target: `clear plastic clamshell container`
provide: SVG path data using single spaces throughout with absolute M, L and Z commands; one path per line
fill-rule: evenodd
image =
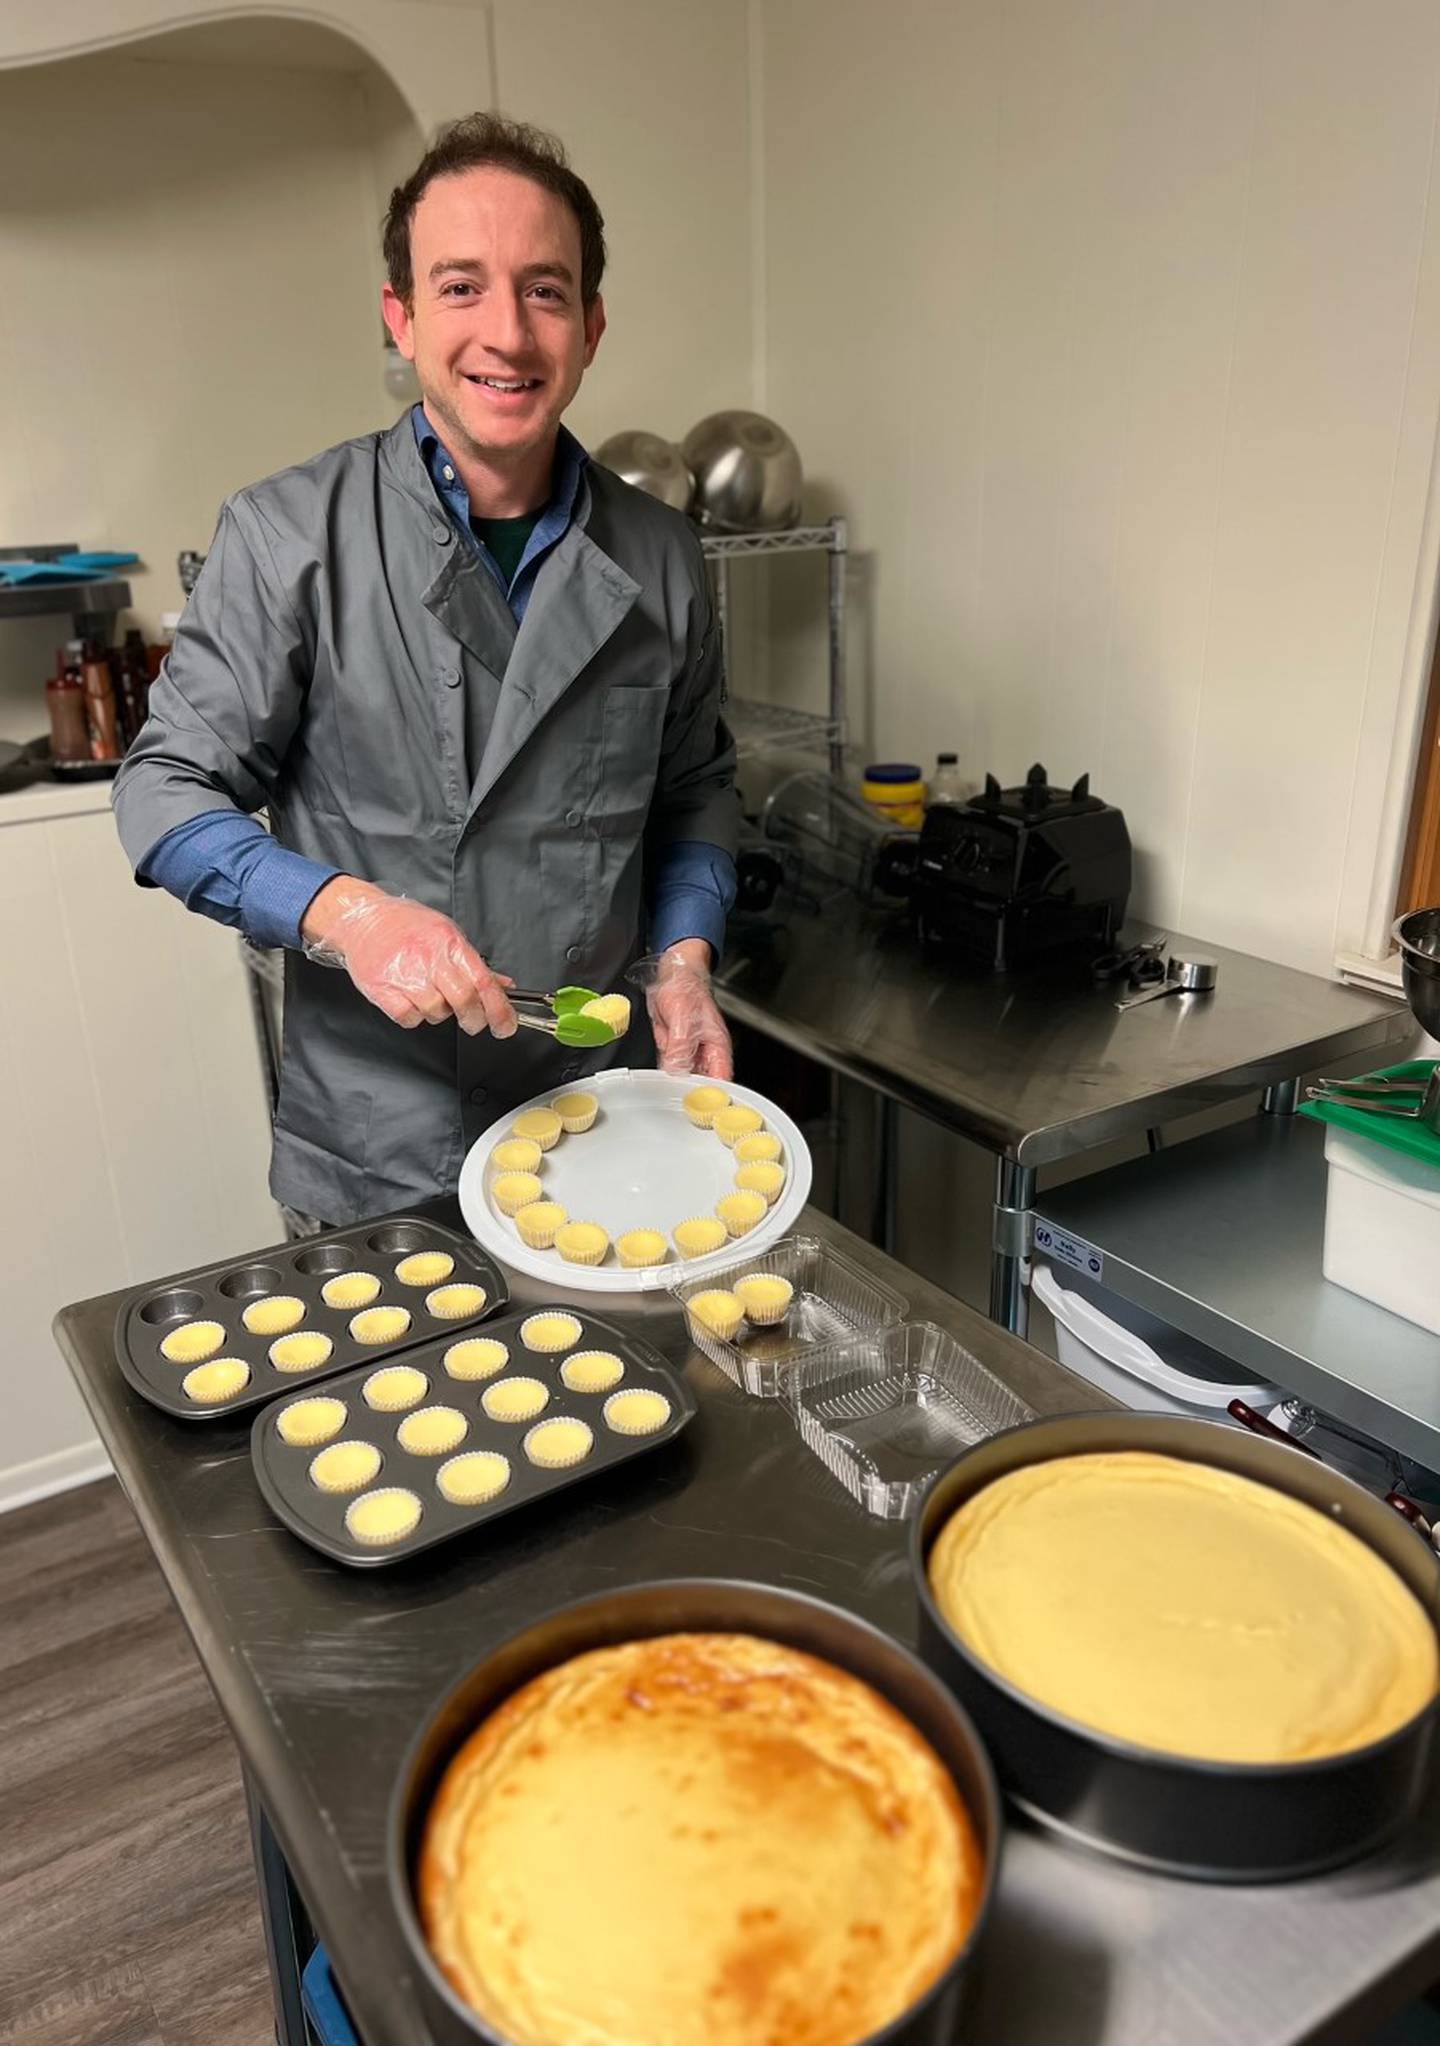
M 671 1290 L 682 1307 L 702 1292 L 731 1289 L 736 1281 L 753 1274 L 783 1278 L 794 1290 L 786 1315 L 773 1325 L 757 1326 L 744 1321 L 733 1339 L 723 1338 L 686 1312 L 691 1340 L 743 1390 L 754 1397 L 782 1397 L 796 1363 L 818 1350 L 903 1319 L 909 1302 L 866 1274 L 841 1254 L 812 1237 L 799 1235 L 782 1239 L 760 1252 L 746 1256 L 740 1243 L 733 1261 L 703 1277 L 673 1285 Z
M 786 1396 L 805 1444 L 870 1514 L 899 1519 L 913 1511 L 929 1478 L 974 1442 L 1035 1418 L 1033 1411 L 952 1336 L 932 1323 L 918 1322 L 887 1328 L 825 1348 L 795 1364 Z

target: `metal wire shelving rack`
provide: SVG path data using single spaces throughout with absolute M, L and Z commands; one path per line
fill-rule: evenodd
M 740 560 L 786 554 L 822 553 L 828 557 L 828 635 L 829 673 L 827 713 L 821 714 L 769 705 L 740 695 L 732 695 L 729 714 L 739 757 L 772 750 L 827 750 L 832 773 L 843 771 L 847 724 L 845 672 L 847 521 L 837 516 L 822 524 L 796 526 L 776 531 L 739 534 L 701 533 L 701 549 L 711 568 L 722 639 L 728 641 L 731 563 Z

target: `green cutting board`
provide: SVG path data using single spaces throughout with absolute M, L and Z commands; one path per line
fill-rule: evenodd
M 1417 1160 L 1440 1173 L 1440 1137 L 1412 1121 L 1390 1116 L 1376 1115 L 1332 1101 L 1307 1101 L 1300 1108 L 1300 1113 L 1358 1135 L 1379 1145 Z M 1436 1062 L 1433 1058 L 1409 1061 L 1382 1069 L 1363 1077 L 1426 1081 Z

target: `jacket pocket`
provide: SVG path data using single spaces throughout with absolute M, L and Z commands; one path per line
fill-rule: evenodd
M 669 697 L 668 685 L 644 687 L 612 686 L 605 696 L 598 772 L 591 824 L 602 838 L 624 840 L 637 838 L 645 827 L 655 789 Z

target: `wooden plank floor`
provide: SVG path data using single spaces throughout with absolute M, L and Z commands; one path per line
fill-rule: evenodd
M 229 1735 L 155 1563 L 117 1484 L 107 1479 L 4 1516 L 0 1553 L 0 2042 L 26 2046 L 274 2046 L 274 2028 L 240 1774 Z

